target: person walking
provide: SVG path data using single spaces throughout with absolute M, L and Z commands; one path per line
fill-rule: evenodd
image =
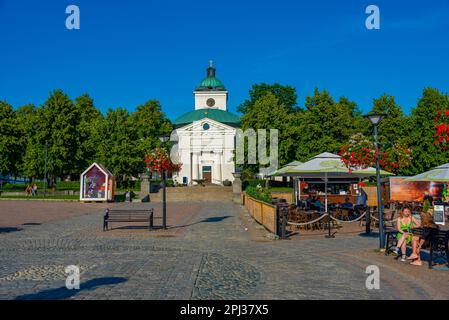
M 33 196 L 37 196 L 38 194 L 38 188 L 36 183 L 35 182 L 32 188 L 32 194 Z

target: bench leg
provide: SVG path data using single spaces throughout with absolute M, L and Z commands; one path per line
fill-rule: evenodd
M 449 251 L 448 242 L 446 241 L 445 249 L 446 253 L 446 259 L 447 265 L 449 268 Z
M 149 221 L 149 230 L 152 230 L 153 228 L 153 210 L 150 214 Z
M 431 244 L 431 247 L 429 253 L 430 257 L 429 255 L 429 269 L 432 269 L 433 263 L 433 244 Z
M 386 236 L 385 254 L 385 255 L 389 255 L 390 251 L 390 246 L 389 248 L 390 240 L 390 233 L 387 233 Z

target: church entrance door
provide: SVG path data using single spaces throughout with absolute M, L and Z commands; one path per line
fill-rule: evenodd
M 212 173 L 211 166 L 204 166 L 202 167 L 203 179 L 205 183 L 211 183 L 212 179 Z

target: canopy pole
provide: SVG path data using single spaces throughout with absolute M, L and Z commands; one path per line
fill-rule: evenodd
M 328 213 L 328 191 L 327 184 L 328 184 L 327 171 L 325 174 L 325 213 Z
M 331 222 L 332 224 L 331 216 L 331 212 L 328 211 L 328 187 L 327 189 L 328 182 L 327 171 L 325 174 L 325 214 L 329 215 L 328 216 L 328 235 L 325 236 L 325 238 L 334 238 L 336 237 L 332 234 L 331 233 Z
M 299 205 L 299 201 L 298 199 L 300 196 L 300 192 L 301 192 L 299 187 L 298 185 L 298 181 L 300 181 L 296 178 L 293 179 L 295 194 L 295 206 L 298 206 Z

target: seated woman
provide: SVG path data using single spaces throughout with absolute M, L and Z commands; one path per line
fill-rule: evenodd
M 315 204 L 313 204 L 317 211 L 321 211 L 320 212 L 324 210 L 322 203 L 320 199 L 320 197 L 317 197 L 316 201 L 313 203 Z
M 413 261 L 410 264 L 418 266 L 422 265 L 420 254 L 421 249 L 423 245 L 429 238 L 432 230 L 439 229 L 438 225 L 435 224 L 431 210 L 421 213 L 421 224 L 423 231 L 420 237 L 414 235 L 412 239 L 412 243 L 413 253 L 408 259 Z
M 353 205 L 350 201 L 350 199 L 351 198 L 347 197 L 345 198 L 345 202 L 341 204 L 341 207 L 344 208 L 353 209 Z
M 411 243 L 413 236 L 410 229 L 416 226 L 419 226 L 419 222 L 414 218 L 412 217 L 410 208 L 404 207 L 401 212 L 399 218 L 397 221 L 397 229 L 399 232 L 397 235 L 398 242 L 394 252 L 399 255 L 401 250 L 402 256 L 401 261 L 405 262 L 407 257 L 406 254 L 406 249 L 407 245 Z

